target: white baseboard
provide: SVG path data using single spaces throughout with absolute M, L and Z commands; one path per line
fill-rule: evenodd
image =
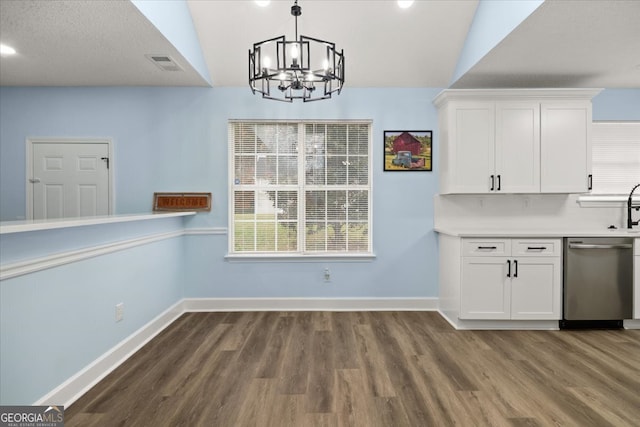
M 185 311 L 195 312 L 200 311 L 432 311 L 438 309 L 438 298 L 424 298 L 419 298 L 185 298 L 184 303 Z
M 625 330 L 626 329 L 640 329 L 640 319 L 631 319 L 629 320 L 624 320 L 623 322 Z
M 119 366 L 185 312 L 182 299 L 118 344 L 60 385 L 36 401 L 33 405 L 60 405 L 69 406 L 100 381 Z
M 462 320 L 451 316 L 450 313 L 438 310 L 442 317 L 457 330 L 559 330 L 559 320 Z

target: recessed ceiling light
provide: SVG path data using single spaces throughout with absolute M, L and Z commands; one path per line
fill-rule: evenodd
M 399 7 L 403 9 L 409 8 L 414 2 L 414 0 L 398 0 L 397 2 Z
M 0 44 L 0 54 L 3 55 L 12 55 L 16 53 L 16 50 L 10 46 L 4 44 Z
M 255 0 L 255 2 L 258 6 L 262 7 L 266 7 L 270 2 L 270 0 Z

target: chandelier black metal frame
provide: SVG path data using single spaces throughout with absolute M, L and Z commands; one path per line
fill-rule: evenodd
M 284 35 L 253 44 L 253 51 L 249 49 L 249 84 L 253 93 L 259 92 L 264 98 L 286 102 L 291 102 L 295 99 L 301 99 L 306 102 L 331 98 L 332 94 L 341 92 L 344 82 L 344 73 L 345 63 L 343 50 L 337 51 L 334 43 L 302 35 L 298 38 L 298 25 L 297 20 L 302 12 L 296 1 L 291 8 L 291 13 L 295 18 L 295 41 L 287 41 Z M 319 62 L 313 62 L 316 68 L 311 67 L 312 62 L 311 57 L 312 53 L 319 56 Z M 272 66 L 272 58 L 275 58 L 275 66 Z M 313 60 L 318 61 L 318 57 Z

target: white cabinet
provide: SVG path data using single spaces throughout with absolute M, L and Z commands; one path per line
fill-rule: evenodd
M 573 193 L 584 192 L 591 189 L 591 130 L 592 114 L 590 102 L 542 102 L 541 107 L 541 154 L 541 160 L 540 189 L 542 193 Z
M 493 102 L 485 102 L 461 101 L 452 109 L 448 126 L 450 133 L 450 144 L 448 150 L 450 160 L 446 165 L 441 163 L 441 167 L 450 167 L 450 171 L 446 175 L 448 179 L 446 184 L 453 192 L 462 193 L 486 193 L 492 188 L 489 176 L 494 175 L 494 187 L 495 185 L 495 151 L 494 147 L 495 133 L 495 108 Z
M 636 238 L 634 241 L 634 278 L 634 308 L 633 319 L 640 319 L 640 239 Z
M 590 183 L 591 163 L 591 98 L 599 91 L 578 89 L 560 90 L 444 90 L 434 101 L 439 113 L 440 190 L 441 194 L 506 193 L 561 193 L 586 192 Z
M 463 239 L 462 250 L 459 319 L 524 320 L 555 320 L 561 318 L 561 239 Z
M 496 182 L 495 191 L 507 193 L 536 193 L 540 191 L 540 111 L 538 102 L 496 102 L 496 124 L 495 147 L 496 166 L 494 170 Z
M 540 179 L 539 104 L 530 102 L 491 102 L 460 101 L 455 103 L 450 118 L 450 136 L 449 140 L 450 166 L 448 186 L 456 193 L 478 193 L 499 192 L 522 193 L 539 192 Z
M 508 259 L 504 257 L 465 257 L 462 262 L 462 277 L 460 295 L 460 319 L 511 319 L 510 303 L 511 299 L 511 293 L 510 278 L 506 276 Z

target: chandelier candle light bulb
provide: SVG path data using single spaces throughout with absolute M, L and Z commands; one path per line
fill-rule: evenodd
M 288 102 L 298 99 L 306 102 L 331 98 L 334 93 L 340 94 L 344 83 L 344 72 L 345 66 L 343 50 L 337 51 L 334 43 L 302 35 L 298 36 L 297 18 L 303 13 L 296 0 L 290 10 L 295 19 L 295 40 L 287 41 L 284 35 L 253 44 L 253 50 L 249 50 L 249 85 L 253 93 L 260 93 L 263 98 Z M 323 57 L 321 69 L 311 69 L 311 52 L 317 53 L 322 52 Z M 270 58 L 276 58 L 276 63 L 272 65 Z M 319 87 L 316 93 L 316 82 Z M 317 57 L 313 63 L 318 63 Z

